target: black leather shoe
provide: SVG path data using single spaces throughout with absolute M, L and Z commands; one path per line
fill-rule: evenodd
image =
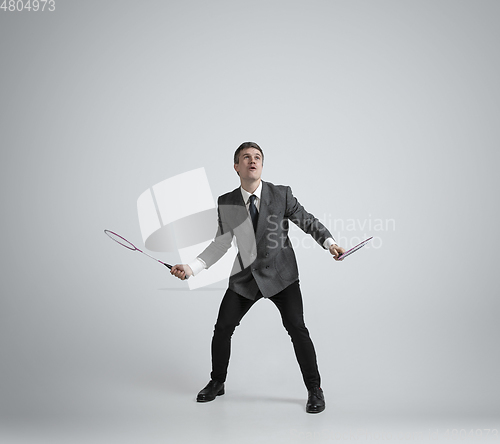
M 320 387 L 315 387 L 308 391 L 308 400 L 306 406 L 306 413 L 319 413 L 325 410 L 325 401 L 323 392 Z
M 204 389 L 199 392 L 197 396 L 197 402 L 204 402 L 213 401 L 217 396 L 224 395 L 225 391 L 224 390 L 224 383 L 219 382 L 214 380 L 211 380 Z

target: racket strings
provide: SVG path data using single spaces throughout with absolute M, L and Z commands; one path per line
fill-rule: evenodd
M 121 236 L 111 231 L 105 229 L 105 233 L 113 240 L 126 248 L 130 249 L 131 250 L 138 250 L 137 247 L 127 240 Z

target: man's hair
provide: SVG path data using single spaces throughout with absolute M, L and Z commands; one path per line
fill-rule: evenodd
M 262 150 L 259 146 L 259 145 L 253 142 L 243 142 L 237 149 L 234 154 L 234 164 L 239 164 L 239 157 L 242 150 L 249 148 L 254 148 L 260 151 L 260 152 L 262 156 L 262 164 L 264 160 L 264 155 Z

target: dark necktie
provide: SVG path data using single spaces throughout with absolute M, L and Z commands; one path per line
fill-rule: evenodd
M 258 216 L 258 212 L 255 203 L 255 201 L 257 197 L 255 195 L 251 195 L 250 198 L 249 211 L 252 222 L 253 223 L 254 231 L 255 233 L 257 226 Z

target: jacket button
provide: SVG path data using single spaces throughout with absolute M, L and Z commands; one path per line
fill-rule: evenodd
M 267 265 L 266 268 L 267 270 L 269 267 L 269 265 Z

